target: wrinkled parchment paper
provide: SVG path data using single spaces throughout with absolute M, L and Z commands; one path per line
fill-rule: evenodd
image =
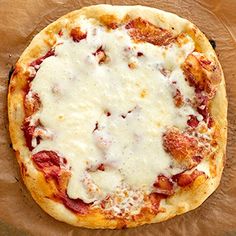
M 0 0 L 0 235 L 74 235 L 83 235 L 87 236 L 94 235 L 114 236 L 129 235 L 141 236 L 164 235 L 173 235 L 177 236 L 188 235 L 194 236 L 203 235 L 226 235 L 231 236 L 236 235 L 236 0 L 230 0 L 186 0 L 152 0 L 113 0 L 107 1 L 91 0 Z M 173 12 L 192 21 L 211 39 L 216 40 L 216 51 L 224 70 L 226 80 L 229 103 L 228 122 L 229 120 L 227 155 L 227 161 L 220 186 L 214 194 L 206 200 L 202 206 L 191 212 L 162 223 L 144 226 L 133 229 L 117 230 L 92 230 L 77 228 L 57 221 L 48 215 L 34 202 L 19 176 L 18 166 L 10 142 L 8 130 L 6 96 L 7 96 L 8 76 L 9 70 L 32 39 L 34 35 L 47 25 L 68 12 L 86 6 L 99 3 L 130 5 L 141 4 Z

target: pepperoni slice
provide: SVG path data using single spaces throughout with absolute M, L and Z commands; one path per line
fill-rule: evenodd
M 158 193 L 166 195 L 172 195 L 173 193 L 173 184 L 167 177 L 163 175 L 159 175 L 157 178 L 156 182 L 152 185 L 155 187 L 155 192 Z
M 130 21 L 125 27 L 125 28 L 129 30 L 129 34 L 133 39 L 134 40 L 138 42 L 146 42 L 159 46 L 165 46 L 169 44 L 173 41 L 174 37 L 173 36 L 169 31 L 156 26 L 145 20 L 140 17 Z
M 172 177 L 173 181 L 177 182 L 177 184 L 181 187 L 185 187 L 193 183 L 196 178 L 201 175 L 205 175 L 205 173 L 201 171 L 199 171 L 195 169 L 191 174 L 181 173 L 176 175 Z

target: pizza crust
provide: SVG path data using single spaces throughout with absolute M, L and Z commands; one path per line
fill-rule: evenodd
M 97 210 L 92 212 L 85 216 L 75 214 L 66 208 L 63 204 L 53 201 L 46 197 L 55 189 L 55 185 L 52 181 L 46 182 L 43 174 L 36 169 L 30 159 L 30 152 L 24 142 L 24 136 L 21 127 L 24 118 L 23 99 L 24 95 L 23 91 L 26 85 L 27 74 L 25 74 L 28 63 L 43 55 L 48 51 L 55 41 L 53 35 L 58 33 L 61 28 L 66 28 L 70 29 L 73 25 L 74 20 L 83 15 L 87 17 L 94 17 L 98 18 L 109 15 L 109 19 L 120 21 L 136 18 L 140 16 L 145 19 L 156 25 L 173 31 L 176 35 L 183 31 L 187 32 L 194 40 L 199 51 L 203 52 L 210 58 L 216 61 L 220 65 L 214 51 L 205 35 L 192 23 L 173 14 L 152 8 L 140 6 L 120 6 L 98 5 L 80 9 L 65 15 L 48 26 L 37 35 L 23 53 L 16 65 L 15 70 L 11 78 L 8 95 L 8 106 L 9 126 L 10 134 L 19 165 L 21 166 L 23 179 L 33 198 L 46 212 L 58 220 L 77 226 L 92 228 L 114 228 L 133 227 L 148 223 L 154 223 L 163 221 L 191 210 L 201 205 L 207 198 L 219 185 L 224 164 L 227 135 L 227 102 L 224 77 L 220 66 L 221 82 L 218 87 L 216 95 L 212 101 L 211 110 L 214 119 L 218 121 L 219 135 L 217 138 L 219 145 L 217 156 L 217 166 L 216 177 L 207 179 L 203 176 L 197 178 L 191 186 L 183 189 L 169 198 L 165 206 L 166 210 L 158 214 L 152 219 L 146 216 L 136 221 L 132 221 L 119 219 L 107 219 Z

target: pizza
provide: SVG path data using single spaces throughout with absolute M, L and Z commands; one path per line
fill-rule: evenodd
M 123 228 L 164 221 L 175 216 L 189 211 L 201 205 L 220 183 L 225 157 L 227 126 L 227 103 L 224 78 L 221 66 L 213 49 L 205 35 L 192 23 L 174 14 L 143 6 L 124 6 L 96 5 L 71 12 L 52 23 L 36 35 L 17 62 L 10 80 L 8 96 L 9 127 L 11 138 L 24 182 L 36 202 L 49 214 L 56 219 L 76 226 L 92 228 Z

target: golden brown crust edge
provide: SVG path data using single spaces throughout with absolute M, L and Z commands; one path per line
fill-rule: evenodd
M 200 30 L 191 23 L 175 15 L 151 8 L 139 6 L 125 7 L 105 5 L 97 5 L 72 12 L 59 19 L 41 31 L 33 40 L 23 53 L 16 65 L 16 71 L 11 78 L 8 95 L 8 106 L 9 126 L 10 134 L 17 158 L 20 166 L 24 165 L 27 169 L 26 173 L 22 173 L 23 179 L 32 196 L 39 205 L 49 214 L 55 218 L 73 225 L 91 228 L 110 228 L 133 227 L 147 223 L 152 223 L 164 221 L 175 216 L 191 210 L 201 205 L 207 198 L 219 185 L 223 168 L 226 145 L 227 129 L 227 102 L 225 88 L 225 83 L 222 70 L 222 79 L 212 104 L 212 116 L 218 121 L 220 129 L 217 171 L 216 177 L 212 179 L 207 179 L 197 178 L 190 191 L 181 191 L 169 199 L 166 206 L 166 211 L 157 215 L 151 222 L 140 221 L 136 222 L 129 221 L 124 223 L 120 220 L 107 220 L 99 212 L 86 216 L 77 216 L 60 204 L 45 197 L 56 187 L 51 183 L 46 183 L 41 173 L 36 170 L 30 160 L 30 153 L 24 144 L 24 138 L 23 133 L 20 128 L 24 117 L 23 102 L 23 94 L 22 89 L 25 83 L 24 69 L 28 62 L 32 61 L 47 52 L 53 42 L 52 35 L 58 32 L 61 27 L 69 27 L 70 22 L 74 20 L 81 15 L 85 15 L 88 17 L 99 17 L 105 14 L 113 14 L 118 18 L 123 19 L 127 14 L 132 18 L 139 16 L 150 21 L 154 24 L 161 22 L 161 27 L 170 28 L 174 25 L 177 33 L 184 30 L 192 36 L 200 49 L 209 56 L 213 58 L 219 63 L 214 51 L 206 38 L 200 31 Z M 41 187 L 41 192 L 36 187 L 37 185 Z

